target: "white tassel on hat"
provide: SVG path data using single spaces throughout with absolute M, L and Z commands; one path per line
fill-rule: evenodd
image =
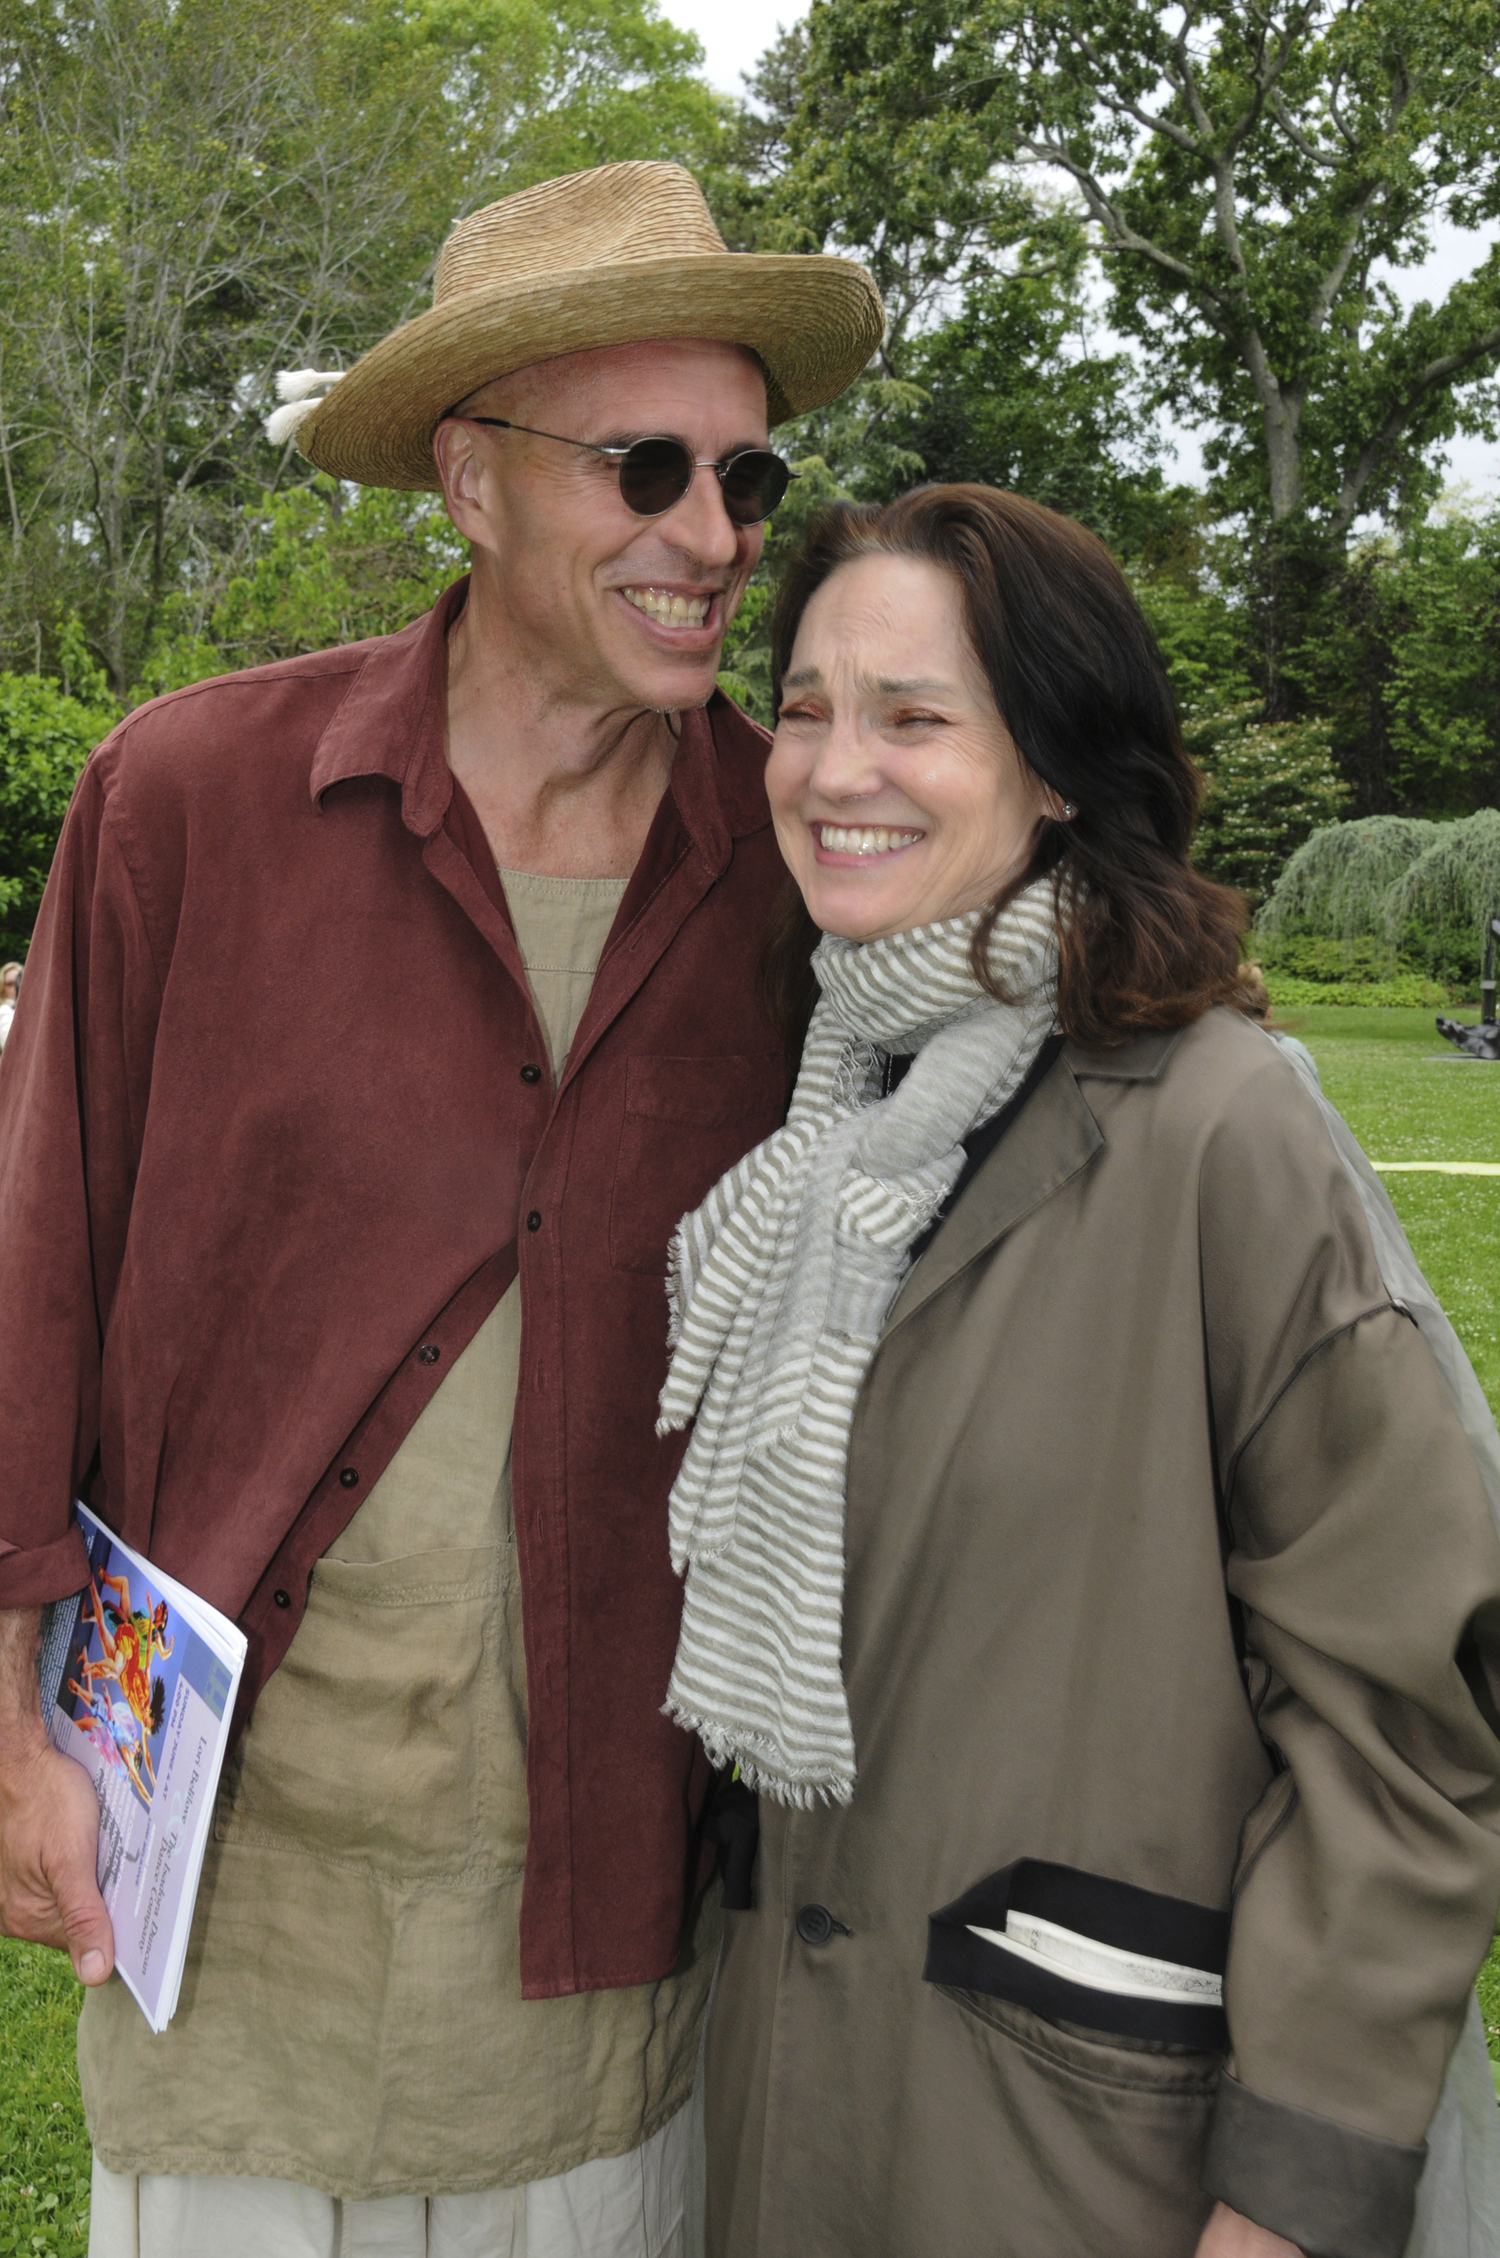
M 301 424 L 323 400 L 345 372 L 304 369 L 280 371 L 276 378 L 276 391 L 279 400 L 286 404 L 273 411 L 264 421 L 265 436 L 272 444 L 280 445 L 291 439 Z

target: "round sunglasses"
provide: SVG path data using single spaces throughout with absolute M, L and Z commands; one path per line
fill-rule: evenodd
M 727 515 L 738 526 L 761 524 L 783 500 L 790 479 L 800 476 L 783 458 L 766 448 L 746 448 L 717 461 L 694 459 L 686 445 L 670 437 L 645 437 L 626 446 L 587 443 L 490 416 L 467 415 L 457 419 L 541 437 L 606 457 L 617 463 L 620 495 L 631 512 L 648 518 L 666 513 L 687 494 L 697 467 L 711 468 L 719 481 Z

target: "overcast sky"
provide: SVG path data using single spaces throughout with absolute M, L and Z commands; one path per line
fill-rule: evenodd
M 660 0 L 663 15 L 683 28 L 694 31 L 704 46 L 708 79 L 725 92 L 742 94 L 742 74 L 751 70 L 780 29 L 802 18 L 807 8 L 787 0 Z M 1480 261 L 1487 246 L 1480 238 L 1449 229 L 1438 229 L 1434 254 L 1425 266 L 1396 277 L 1399 294 L 1407 302 L 1436 297 Z M 1500 495 L 1500 445 L 1459 437 L 1450 444 L 1450 479 L 1467 481 L 1479 494 Z M 1178 475 L 1196 482 L 1202 479 L 1201 455 L 1193 432 L 1175 429 L 1169 434 L 1176 448 Z
M 706 75 L 718 89 L 737 95 L 742 93 L 741 75 L 753 69 L 761 54 L 774 42 L 778 29 L 797 21 L 806 13 L 806 6 L 765 0 L 661 0 L 661 13 L 678 26 L 696 33 L 706 52 Z

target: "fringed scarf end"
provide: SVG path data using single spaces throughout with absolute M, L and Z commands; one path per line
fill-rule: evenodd
M 746 1751 L 735 1735 L 669 1696 L 660 1712 L 684 1730 L 697 1736 L 716 1771 L 734 1767 L 740 1780 L 754 1792 L 790 1808 L 812 1811 L 820 1806 L 851 1804 L 854 1787 L 854 1773 L 829 1779 L 796 1778 L 769 1766 Z

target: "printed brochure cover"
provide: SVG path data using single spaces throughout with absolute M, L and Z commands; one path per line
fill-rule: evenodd
M 76 1513 L 89 1551 L 90 1579 L 82 1594 L 54 1607 L 39 1661 L 43 1709 L 54 1745 L 85 1767 L 94 1783 L 100 1809 L 98 1881 L 113 1923 L 117 1969 L 157 2033 L 165 2029 L 176 2007 L 192 1913 L 223 1755 L 246 1650 L 245 1637 L 230 1620 L 150 1565 L 79 1504 Z

